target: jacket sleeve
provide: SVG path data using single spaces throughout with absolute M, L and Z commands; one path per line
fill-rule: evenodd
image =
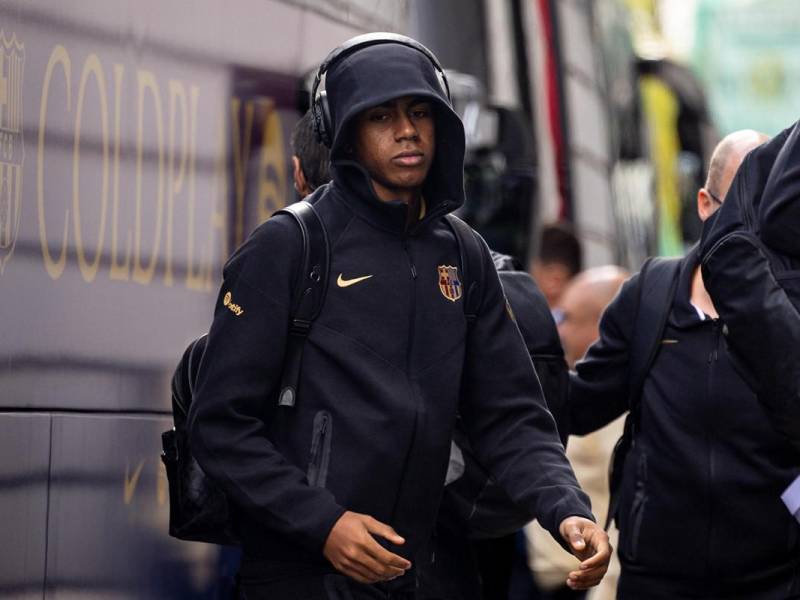
M 778 154 L 763 191 L 759 213 L 760 228 L 759 237 L 769 246 L 779 252 L 796 257 L 800 257 L 800 122 L 777 136 L 777 140 L 786 139 Z
M 226 265 L 221 288 L 189 415 L 189 439 L 194 456 L 206 473 L 219 484 L 234 503 L 266 527 L 292 539 L 312 552 L 321 552 L 331 528 L 344 511 L 326 489 L 308 486 L 305 474 L 286 460 L 269 440 L 266 403 L 273 402 L 279 385 L 288 329 L 293 284 L 299 267 L 301 242 L 299 229 L 290 216 L 279 216 L 271 219 L 257 229 Z
M 488 258 L 487 250 L 485 267 L 486 279 L 479 311 L 468 335 L 462 391 L 461 414 L 468 435 L 478 458 L 489 470 L 515 503 L 541 522 L 557 540 L 561 539 L 558 528 L 563 519 L 573 515 L 593 519 L 589 499 L 580 488 L 564 453 L 553 418 L 547 409 L 532 363 L 509 310 L 496 272 Z
M 783 288 L 774 277 L 769 260 L 757 239 L 751 233 L 735 232 L 724 237 L 702 258 L 702 272 L 705 285 L 726 328 L 726 339 L 738 359 L 752 375 L 749 379 L 756 389 L 759 400 L 764 405 L 775 428 L 786 436 L 793 446 L 800 450 L 800 315 Z
M 604 312 L 599 323 L 599 339 L 593 343 L 582 360 L 577 363 L 575 372 L 570 373 L 569 404 L 571 434 L 584 435 L 602 428 L 628 410 L 629 397 L 630 363 L 629 357 L 631 336 L 637 308 L 639 289 L 639 275 L 637 274 L 624 283 L 617 295 Z

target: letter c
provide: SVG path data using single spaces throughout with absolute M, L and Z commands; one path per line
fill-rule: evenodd
M 67 103 L 67 111 L 71 113 L 71 61 L 67 50 L 61 45 L 56 45 L 51 54 L 45 73 L 42 94 L 40 113 L 37 159 L 37 194 L 40 240 L 46 270 L 52 279 L 58 279 L 62 275 L 66 264 L 69 215 L 69 209 L 65 209 L 65 217 L 61 249 L 58 260 L 54 260 L 50 252 L 45 224 L 44 193 L 44 163 L 45 133 L 50 84 L 55 67 L 60 64 L 63 68 L 66 85 Z

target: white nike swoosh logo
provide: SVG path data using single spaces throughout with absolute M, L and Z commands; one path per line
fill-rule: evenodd
M 351 279 L 344 279 L 341 273 L 340 273 L 337 279 L 337 285 L 342 288 L 345 288 L 361 282 L 368 279 L 374 275 L 368 275 Z

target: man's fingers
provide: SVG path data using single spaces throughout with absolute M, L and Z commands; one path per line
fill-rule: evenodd
M 585 589 L 597 585 L 602 579 L 605 572 L 605 567 L 598 567 L 590 570 L 582 570 L 570 572 L 567 581 L 567 585 L 573 589 Z
M 387 552 L 377 544 L 371 537 L 352 560 L 357 561 L 360 565 L 376 575 L 381 580 L 385 580 L 405 574 L 405 568 L 398 566 L 394 566 L 393 562 L 400 562 L 407 563 L 409 562 L 396 555 Z M 384 558 L 377 550 L 383 551 L 386 556 L 386 561 Z M 392 560 L 392 556 L 399 560 Z
M 382 579 L 364 567 L 357 562 L 350 560 L 348 560 L 340 566 L 339 571 L 361 583 L 370 584 L 380 581 Z
M 597 549 L 596 553 L 581 562 L 580 567 L 581 570 L 588 570 L 599 566 L 606 567 L 610 556 L 610 546 L 607 544 Z
M 567 538 L 571 548 L 576 551 L 581 552 L 586 548 L 586 543 L 582 534 L 578 524 L 570 524 L 567 528 Z
M 378 544 L 371 536 L 364 545 L 364 549 L 367 554 L 381 565 L 394 570 L 399 570 L 401 575 L 412 566 L 409 560 L 387 550 Z
M 402 545 L 405 543 L 405 539 L 396 532 L 392 527 L 377 520 L 372 517 L 367 517 L 364 522 L 367 528 L 371 533 L 376 534 L 386 539 L 396 545 Z
M 594 554 L 582 561 L 580 566 L 581 570 L 591 569 L 596 566 L 605 566 L 606 568 L 611 555 L 611 547 L 607 536 L 604 531 L 598 528 L 593 528 L 585 538 L 589 548 Z
M 602 578 L 606 570 L 604 566 L 587 569 L 582 569 L 570 572 L 568 576 L 570 579 L 582 581 L 596 579 L 598 580 Z
M 368 553 L 381 564 L 398 569 L 406 570 L 411 567 L 411 562 L 404 558 L 383 548 L 375 539 L 370 536 L 365 546 Z M 368 531 L 380 536 L 392 542 L 402 544 L 406 541 L 394 531 L 391 527 L 380 522 L 370 516 L 365 522 Z

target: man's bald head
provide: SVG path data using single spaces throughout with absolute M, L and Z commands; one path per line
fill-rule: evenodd
M 605 307 L 610 303 L 629 274 L 624 269 L 614 266 L 603 266 L 585 270 L 572 280 L 564 292 L 559 302 L 560 317 L 558 327 L 568 364 L 572 368 L 599 335 L 598 327 L 600 318 Z
M 726 196 L 737 170 L 748 153 L 768 140 L 768 136 L 753 130 L 739 130 L 724 137 L 715 148 L 711 158 L 707 179 L 704 187 L 698 193 L 698 214 L 703 221 L 715 212 Z

